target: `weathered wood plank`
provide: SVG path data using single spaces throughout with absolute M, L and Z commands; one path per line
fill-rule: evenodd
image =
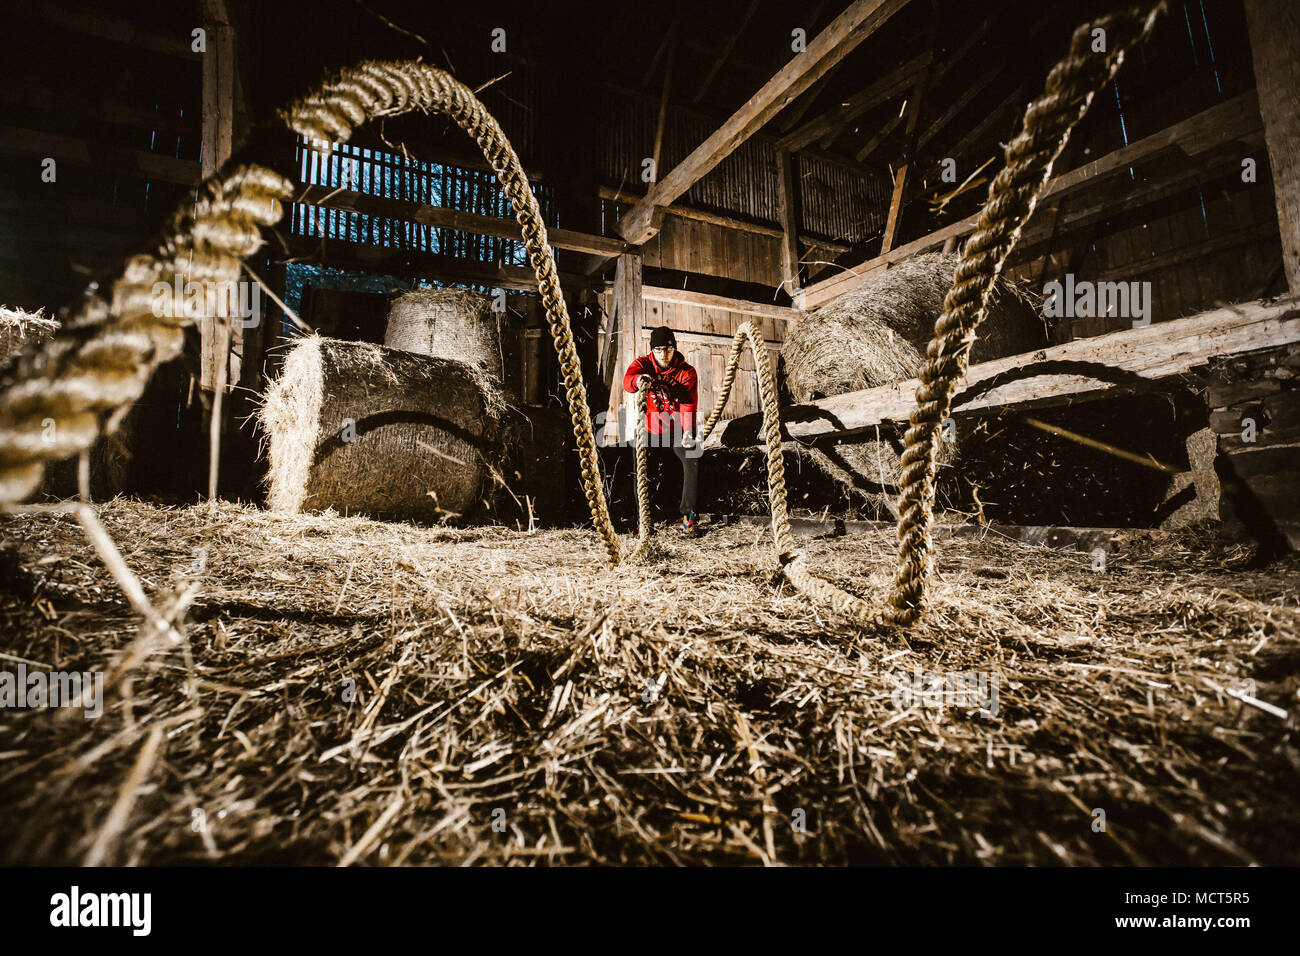
M 724 311 L 772 317 L 787 321 L 796 321 L 803 315 L 796 309 L 693 291 L 650 286 L 645 286 L 642 293 L 646 299 L 663 302 L 670 302 L 726 310 Z
M 1292 294 L 1300 294 L 1300 91 L 1300 7 L 1292 0 L 1246 0 L 1245 4 L 1261 113 L 1264 123 L 1287 280 Z
M 793 156 L 789 150 L 781 149 L 778 153 L 778 217 L 782 227 L 781 254 L 782 283 L 786 286 L 787 293 L 792 295 L 800 288 L 800 259 L 798 245 L 798 190 L 793 171 Z

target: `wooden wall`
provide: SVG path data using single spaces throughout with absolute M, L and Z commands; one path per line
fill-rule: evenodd
M 775 287 L 781 282 L 781 240 L 776 237 L 670 214 L 665 215 L 661 231 L 643 246 L 644 267 L 668 269 Z M 630 207 L 620 204 L 620 212 Z
M 1153 208 L 1151 216 L 1123 216 L 1123 205 L 1116 205 L 1116 222 L 1103 224 L 1080 248 L 1077 242 L 1051 254 L 1048 262 L 1021 262 L 1009 272 L 1039 293 L 1045 282 L 1071 272 L 1077 281 L 1151 282 L 1153 323 L 1194 314 L 1227 303 L 1252 300 L 1275 288 L 1281 263 L 1281 246 L 1265 151 L 1257 149 L 1260 179 L 1254 184 L 1242 183 L 1238 166 L 1183 195 L 1177 204 Z M 1121 315 L 1064 319 L 1057 340 L 1064 341 L 1130 328 L 1132 319 Z M 1086 192 L 1076 203 L 1092 201 Z
M 637 357 L 649 353 L 650 330 L 664 325 L 675 330 L 680 351 L 697 372 L 699 399 L 698 413 L 701 421 L 711 413 L 724 375 L 734 333 L 745 322 L 749 322 L 761 330 L 768 347 L 769 358 L 775 368 L 787 332 L 788 322 L 777 317 L 656 300 L 651 292 L 643 298 L 643 323 L 636 336 L 634 352 Z M 722 419 L 727 420 L 760 411 L 756 376 L 751 348 L 747 346 L 742 353 L 734 386 Z M 612 416 L 622 411 L 623 421 L 634 423 L 635 396 L 622 389 L 624 367 L 616 370 L 608 411 Z M 600 296 L 600 304 L 608 316 L 612 310 L 612 292 Z M 605 444 L 615 444 L 614 436 L 607 431 Z

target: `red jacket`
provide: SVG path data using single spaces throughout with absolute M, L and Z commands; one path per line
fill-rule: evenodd
M 637 378 L 644 373 L 655 379 L 647 399 L 647 430 L 653 434 L 660 434 L 670 419 L 677 429 L 694 434 L 698 396 L 698 377 L 693 367 L 685 361 L 680 352 L 676 352 L 671 363 L 666 368 L 658 365 L 652 354 L 639 357 L 628 368 L 623 379 L 625 391 L 632 393 L 637 392 Z

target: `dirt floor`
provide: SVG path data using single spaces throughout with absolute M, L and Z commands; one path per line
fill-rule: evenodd
M 937 586 L 926 623 L 906 633 L 875 632 L 829 615 L 781 582 L 763 529 L 733 525 L 688 541 L 665 533 L 661 561 L 608 571 L 594 532 L 434 529 L 331 516 L 287 518 L 240 506 L 168 508 L 120 499 L 101 508 L 101 519 L 159 609 L 184 607 L 176 640 L 143 627 L 70 514 L 0 517 L 0 669 L 105 670 L 103 716 L 89 720 L 75 709 L 0 709 L 0 860 L 9 863 L 589 863 L 1232 864 L 1299 862 L 1300 558 L 1249 569 L 1250 549 L 1220 543 L 1208 532 L 1127 532 L 1100 572 L 1089 554 L 1050 551 L 992 537 L 940 541 Z M 893 570 L 891 531 L 806 541 L 813 568 L 856 593 L 882 595 Z M 983 694 L 940 692 L 933 678 L 970 673 Z

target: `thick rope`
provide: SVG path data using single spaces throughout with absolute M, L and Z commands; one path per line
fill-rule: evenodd
M 239 279 L 241 258 L 256 252 L 263 242 L 258 227 L 278 222 L 293 184 L 269 170 L 243 164 L 219 172 L 200 186 L 193 207 L 180 209 L 171 217 L 153 254 L 132 256 L 106 298 L 93 286 L 55 335 L 38 350 L 22 351 L 0 384 L 0 502 L 17 502 L 36 492 L 46 464 L 89 450 L 103 425 L 109 432 L 142 393 L 155 367 L 180 353 L 184 327 L 197 317 L 186 311 L 184 286 L 191 281 L 208 291 Z M 183 295 L 174 295 L 178 281 Z
M 1149 32 L 1164 0 L 1147 14 L 1131 9 L 1077 29 L 1068 55 L 1049 75 L 1046 93 L 1028 107 L 1022 133 L 1007 147 L 1007 166 L 994 181 L 978 229 L 967 246 L 930 346 L 903 459 L 899 568 L 886 613 L 812 575 L 791 536 L 774 375 L 762 336 L 747 322 L 737 331 L 719 397 L 697 440 L 703 442 L 715 427 L 731 391 L 745 338 L 753 351 L 763 415 L 774 545 L 786 576 L 799 590 L 867 623 L 911 624 L 920 614 L 928 577 L 938 426 L 947 413 L 993 286 L 1074 125 L 1083 117 L 1096 89 L 1115 75 L 1126 49 Z M 237 166 L 202 183 L 194 210 L 175 214 L 155 255 L 133 257 L 107 303 L 93 292 L 55 338 L 13 365 L 0 393 L 0 501 L 20 501 L 38 487 L 45 463 L 89 449 L 106 417 L 110 425 L 139 396 L 154 367 L 180 351 L 182 326 L 193 318 L 172 295 L 157 296 L 155 282 L 196 281 L 209 286 L 238 279 L 240 260 L 262 245 L 258 227 L 278 223 L 292 184 L 260 166 Z M 612 565 L 623 558 L 600 480 L 595 438 L 570 323 L 540 211 L 518 159 L 496 121 L 469 90 L 444 71 L 419 63 L 367 62 L 280 113 L 289 127 L 309 140 L 346 143 L 355 127 L 375 118 L 419 110 L 447 114 L 478 143 L 516 212 L 561 364 L 589 508 Z M 651 536 L 646 476 L 645 409 L 648 384 L 638 388 L 637 479 L 641 530 L 634 556 L 646 553 Z M 1093 30 L 1106 29 L 1110 53 L 1091 53 Z
M 993 182 L 976 230 L 966 246 L 927 351 L 928 361 L 921 375 L 901 463 L 898 567 L 885 617 L 892 624 L 909 625 L 920 617 L 931 570 L 933 508 L 940 423 L 947 417 L 958 380 L 965 374 L 978 328 L 999 275 L 1074 128 L 1086 112 L 1096 91 L 1116 74 L 1128 49 L 1149 34 L 1165 2 L 1155 4 L 1129 8 L 1075 29 L 1067 55 L 1048 74 L 1045 93 L 1027 107 L 1021 133 L 1006 147 L 1006 165 Z M 1104 30 L 1106 52 L 1093 52 L 1095 30 Z
M 397 115 L 415 109 L 446 114 L 476 141 L 500 182 L 522 231 L 528 258 L 538 280 L 539 290 L 561 367 L 577 446 L 584 491 L 596 529 L 600 533 L 611 564 L 618 565 L 622 553 L 609 513 L 599 472 L 598 454 L 587 397 L 567 311 L 541 213 L 517 155 L 495 119 L 467 87 L 442 70 L 417 62 L 368 62 L 347 70 L 317 93 L 292 105 L 280 114 L 290 128 L 310 140 L 342 143 L 349 139 L 355 127 L 377 117 Z

